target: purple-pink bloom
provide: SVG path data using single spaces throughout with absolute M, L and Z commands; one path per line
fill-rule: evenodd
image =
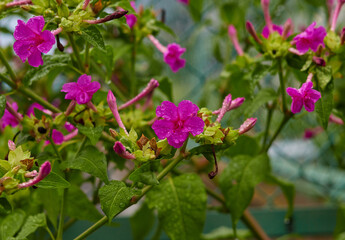
M 4 114 L 0 120 L 2 130 L 3 129 L 9 125 L 12 127 L 16 127 L 19 123 L 18 119 L 14 116 L 6 109 L 5 108 Z M 13 110 L 18 111 L 18 106 L 16 102 L 13 102 L 11 105 L 13 109 Z M 18 113 L 21 117 L 22 115 Z
M 76 129 L 78 129 L 76 127 L 69 122 L 66 122 L 64 125 L 65 129 L 69 132 L 71 132 Z
M 133 14 L 128 14 L 130 15 L 125 15 L 126 21 L 126 22 L 131 29 L 132 29 L 134 25 L 135 25 L 137 21 L 137 17 Z
M 55 42 L 55 37 L 50 31 L 46 30 L 42 31 L 44 27 L 45 23 L 43 16 L 37 16 L 29 19 L 27 23 L 21 20 L 18 20 L 18 24 L 15 29 L 14 33 L 14 37 L 16 41 L 13 46 L 14 51 L 20 58 L 24 63 L 28 58 L 28 62 L 31 66 L 36 67 L 43 65 L 43 61 L 41 53 L 48 53 L 51 49 Z
M 39 110 L 44 110 L 44 107 L 39 104 L 35 102 L 36 103 L 31 104 L 28 110 L 27 109 L 27 114 L 30 118 L 32 114 L 34 117 L 35 115 L 34 110 L 35 108 Z
M 135 159 L 135 156 L 127 151 L 123 144 L 121 142 L 117 141 L 117 143 L 116 141 L 113 147 L 113 150 L 121 157 L 125 159 Z
M 8 147 L 10 151 L 15 151 L 16 147 L 16 145 L 12 140 L 8 140 Z
M 282 36 L 283 32 L 283 27 L 278 25 L 273 24 L 272 27 L 274 32 L 280 33 L 278 34 Z M 269 29 L 267 26 L 265 26 L 262 31 L 262 33 L 263 37 L 267 39 L 268 38 L 270 34 Z
M 320 45 L 324 47 L 325 47 L 324 40 L 324 39 L 327 34 L 326 29 L 322 26 L 315 28 L 317 22 L 313 22 L 305 31 L 301 33 L 294 37 L 294 42 L 296 43 L 296 47 L 299 52 L 303 54 L 307 52 L 310 49 L 315 52 L 316 52 L 318 48 Z
M 167 63 L 170 67 L 173 72 L 177 72 L 179 69 L 184 67 L 186 63 L 186 60 L 180 58 L 181 56 L 186 50 L 185 48 L 181 48 L 179 44 L 174 43 L 167 45 L 167 51 L 163 54 L 165 63 Z
M 176 148 L 180 148 L 187 139 L 190 132 L 194 136 L 203 133 L 204 124 L 203 120 L 199 117 L 197 115 L 199 109 L 197 105 L 188 100 L 184 100 L 179 103 L 177 108 L 174 103 L 167 101 L 163 101 L 161 105 L 157 107 L 156 111 L 156 115 L 162 119 L 157 120 L 153 123 L 152 128 L 155 132 L 159 139 L 163 139 L 167 138 L 169 144 Z
M 177 0 L 180 2 L 187 5 L 189 4 L 189 0 Z
M 313 138 L 317 135 L 323 132 L 325 130 L 320 126 L 319 126 L 315 128 L 309 128 L 305 130 L 304 135 L 304 139 L 309 139 Z
M 41 166 L 38 175 L 37 175 L 32 179 L 26 182 L 22 183 L 18 185 L 18 189 L 19 189 L 32 186 L 38 183 L 46 177 L 51 171 L 51 165 L 49 161 L 45 161 Z
M 95 81 L 96 82 L 91 82 L 91 76 L 84 74 L 79 77 L 79 78 L 77 82 L 73 82 L 64 84 L 62 88 L 61 92 L 67 92 L 65 99 L 76 100 L 78 104 L 85 104 L 91 101 L 93 94 L 99 90 L 101 86 L 99 82 Z
M 321 97 L 321 93 L 316 90 L 312 89 L 313 85 L 314 84 L 310 81 L 306 81 L 308 82 L 303 83 L 301 88 L 297 89 L 289 87 L 286 90 L 287 94 L 292 97 L 291 112 L 295 114 L 301 111 L 301 110 L 304 104 L 306 111 L 310 112 L 314 111 L 316 101 L 317 102 Z
M 64 141 L 64 135 L 59 131 L 55 129 L 53 129 L 52 132 L 52 136 L 51 136 L 54 143 L 54 144 L 59 145 L 61 145 Z
M 250 118 L 246 119 L 244 123 L 240 126 L 239 130 L 239 134 L 243 134 L 247 132 L 252 129 L 255 125 L 257 120 L 257 118 Z

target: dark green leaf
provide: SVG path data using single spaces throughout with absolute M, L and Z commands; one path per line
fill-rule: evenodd
M 159 87 L 158 89 L 164 93 L 167 97 L 169 101 L 173 101 L 172 87 L 172 83 L 170 79 L 167 77 L 162 78 L 159 82 Z
M 21 227 L 24 221 L 26 215 L 25 212 L 19 209 L 20 210 L 16 210 L 10 214 L 5 217 L 0 223 L 0 233 L 1 239 L 6 239 L 15 235 L 16 233 Z
M 104 126 L 90 127 L 85 126 L 78 124 L 77 127 L 80 132 L 89 138 L 92 144 L 95 145 L 98 141 L 102 134 L 102 133 Z
M 332 68 L 329 66 L 325 66 L 327 67 L 316 67 L 315 72 L 316 70 L 316 75 L 318 82 L 320 88 L 321 86 L 321 90 L 324 91 L 329 82 L 332 80 Z
M 94 48 L 92 49 L 91 54 L 91 55 L 97 63 L 104 64 L 104 67 L 105 65 L 107 72 L 107 76 L 109 80 L 110 78 L 113 70 L 114 64 L 114 54 L 113 50 L 114 48 L 108 45 L 106 47 L 106 52 L 100 51 L 98 49 Z
M 244 111 L 245 117 L 252 116 L 261 106 L 270 101 L 272 101 L 277 98 L 277 94 L 276 93 L 273 89 L 269 88 L 265 88 L 267 89 L 263 89 L 260 91 L 258 93 L 251 102 L 248 103 L 244 106 L 247 106 Z
M 95 47 L 105 52 L 106 50 L 103 38 L 100 32 L 96 26 L 90 26 L 90 27 L 83 29 L 82 30 L 82 35 L 81 33 L 82 38 L 88 42 Z
M 0 98 L 0 119 L 3 115 L 6 107 L 6 97 L 3 95 L 1 95 Z
M 76 219 L 92 221 L 93 222 L 97 221 L 102 217 L 101 213 L 97 210 L 93 203 L 89 200 L 85 193 L 78 187 L 74 185 L 72 185 L 68 190 L 66 200 L 66 212 L 68 216 L 76 218 Z
M 246 135 L 240 135 L 240 137 L 236 140 L 236 144 L 235 144 L 228 149 L 225 153 L 226 155 L 230 157 L 234 157 L 238 155 L 242 155 L 246 154 L 247 155 L 254 156 L 258 154 L 260 149 L 259 143 L 258 143 L 257 139 L 251 137 Z
M 3 197 L 1 198 L 0 199 L 0 213 L 1 215 L 5 215 L 9 214 L 12 210 L 12 206 L 11 205 L 7 199 L 8 198 Z
M 101 207 L 104 213 L 108 216 L 109 220 L 109 222 L 119 213 L 125 209 L 130 205 L 130 201 L 131 199 L 136 193 L 134 190 L 126 186 L 125 182 L 113 180 L 108 185 L 104 185 L 99 191 L 99 195 L 101 204 Z
M 321 98 L 316 102 L 315 107 L 316 113 L 318 114 L 320 122 L 324 129 L 327 129 L 329 120 L 329 117 L 332 111 L 333 107 L 333 99 L 334 85 L 332 80 L 326 87 L 323 91 L 318 85 L 318 90 L 319 90 L 321 94 Z
M 37 184 L 36 185 L 41 188 L 66 188 L 70 187 L 70 183 L 63 178 L 61 176 L 54 172 L 50 172 L 50 174 Z
M 256 64 L 256 65 L 252 73 L 252 79 L 254 83 L 255 83 L 259 81 L 266 75 L 267 75 L 271 68 L 271 66 L 270 65 Z
M 281 189 L 288 203 L 288 209 L 285 217 L 288 218 L 292 217 L 294 206 L 295 188 L 294 184 L 292 183 L 277 177 L 271 174 L 270 174 L 268 175 L 267 176 L 267 180 L 272 183 L 278 185 Z
M 176 38 L 176 35 L 173 30 L 162 22 L 161 21 L 155 20 L 154 23 L 155 26 L 165 31 L 171 35 L 175 38 Z
M 43 65 L 36 68 L 34 67 L 30 68 L 28 72 L 26 73 L 22 83 L 26 86 L 30 86 L 36 81 L 41 79 L 42 78 L 47 76 L 51 71 L 56 70 L 60 70 L 64 69 L 69 66 L 70 62 L 70 56 L 68 55 L 57 54 L 53 55 L 44 55 L 43 58 L 44 63 Z
M 148 162 L 144 164 L 136 169 L 130 174 L 129 179 L 134 182 L 141 182 L 148 185 L 155 185 L 159 184 L 159 181 L 158 181 L 156 176 L 152 170 L 151 169 L 151 162 Z
M 146 200 L 149 207 L 157 209 L 159 220 L 164 230 L 170 239 L 187 240 L 200 239 L 200 235 L 202 232 L 206 215 L 206 205 L 207 195 L 203 183 L 198 175 L 194 174 L 186 174 L 173 178 L 169 178 L 161 183 L 160 185 L 154 187 L 148 194 Z
M 269 160 L 267 154 L 263 154 L 255 157 L 245 155 L 241 155 L 236 157 L 231 160 L 229 164 L 226 168 L 221 175 L 219 179 L 220 187 L 225 198 L 227 206 L 230 211 L 232 217 L 233 223 L 234 228 L 242 215 L 244 211 L 250 203 L 253 195 L 255 186 L 259 183 L 264 180 L 267 174 L 270 170 Z
M 203 7 L 203 0 L 193 1 L 193 0 L 189 2 L 188 7 L 189 7 L 189 11 L 193 19 L 193 20 L 197 22 L 201 20 Z
M 25 238 L 36 231 L 38 227 L 45 227 L 46 225 L 46 218 L 44 213 L 41 213 L 33 216 L 29 216 L 26 221 L 22 228 L 17 237 L 19 239 Z
M 60 207 L 59 207 L 61 204 L 62 194 L 59 194 L 59 190 L 57 189 L 47 189 L 39 188 L 35 191 L 38 193 L 40 202 L 43 204 L 45 211 L 46 209 L 47 216 L 50 221 L 51 222 L 55 229 L 57 229 L 57 221 L 60 211 Z
M 340 204 L 337 211 L 336 224 L 334 232 L 335 237 L 336 236 L 340 234 L 345 232 L 345 204 Z
M 88 146 L 82 150 L 78 155 L 76 158 L 69 159 L 67 162 L 67 168 L 76 169 L 86 172 L 94 176 L 99 178 L 106 183 L 110 183 L 109 182 L 107 174 L 107 164 L 106 159 L 104 154 L 99 151 L 96 147 L 92 146 Z
M 148 235 L 154 224 L 155 220 L 155 216 L 152 210 L 148 208 L 147 204 L 144 203 L 135 213 L 130 219 L 130 222 L 132 230 L 133 239 L 136 240 L 143 240 Z

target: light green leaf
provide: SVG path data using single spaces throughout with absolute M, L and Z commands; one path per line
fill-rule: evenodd
M 159 181 L 158 181 L 156 176 L 152 170 L 151 169 L 151 162 L 149 161 L 136 169 L 130 174 L 129 179 L 135 183 L 137 182 L 141 182 L 148 185 L 155 185 L 159 184 Z
M 136 240 L 143 240 L 147 236 L 154 225 L 155 220 L 155 216 L 152 210 L 148 208 L 147 204 L 143 203 L 141 206 L 130 219 L 130 222 L 132 230 L 133 239 Z
M 81 37 L 92 45 L 100 50 L 105 52 L 106 50 L 103 38 L 100 32 L 96 26 L 90 26 L 90 27 L 82 29 L 82 32 Z
M 102 216 L 100 212 L 96 209 L 94 204 L 90 201 L 84 192 L 78 187 L 74 185 L 73 185 L 68 189 L 68 193 L 66 199 L 66 212 L 68 216 L 76 218 L 82 220 L 86 220 L 90 221 L 95 222 L 101 218 Z
M 186 174 L 173 178 L 169 178 L 161 183 L 160 185 L 154 187 L 148 194 L 146 200 L 149 207 L 157 209 L 159 220 L 169 238 L 173 240 L 199 240 L 202 232 L 206 214 L 206 203 L 207 197 L 204 186 L 199 176 L 195 174 Z
M 327 129 L 330 115 L 332 111 L 333 107 L 333 98 L 334 86 L 333 79 L 326 87 L 323 91 L 319 85 L 318 86 L 318 90 L 321 94 L 321 98 L 316 102 L 315 107 L 316 113 L 318 114 L 320 122 L 324 129 Z
M 262 181 L 263 181 L 270 170 L 269 160 L 267 154 L 263 154 L 258 156 L 254 157 L 246 155 L 237 156 L 231 160 L 229 164 L 220 176 L 219 181 L 221 190 L 226 200 L 227 207 L 230 211 L 232 218 L 234 228 L 243 213 L 250 203 L 253 195 L 255 186 Z
M 172 90 L 173 89 L 171 80 L 167 77 L 162 78 L 159 82 L 159 87 L 158 89 L 167 96 L 167 97 L 169 101 L 173 101 L 173 97 Z
M 272 183 L 278 185 L 281 189 L 288 203 L 288 209 L 285 218 L 289 218 L 292 217 L 292 216 L 294 208 L 295 187 L 293 183 L 287 181 L 277 177 L 271 174 L 270 173 L 267 177 L 267 180 Z
M 246 106 L 247 106 L 245 110 L 244 111 L 245 116 L 247 116 L 248 117 L 253 115 L 261 106 L 270 101 L 272 101 L 276 99 L 277 97 L 277 95 L 274 89 L 268 88 L 264 89 L 263 89 L 260 91 L 258 93 L 251 102 L 245 105 Z
M 325 66 L 327 67 L 317 67 L 315 68 L 317 80 L 318 80 L 318 83 L 321 88 L 321 90 L 325 90 L 325 89 L 328 84 L 332 79 L 332 68 L 329 66 Z
M 109 222 L 119 213 L 130 205 L 130 201 L 131 199 L 136 193 L 134 190 L 126 186 L 125 182 L 113 180 L 108 185 L 104 185 L 99 191 L 99 195 L 101 204 L 101 207 L 104 213 L 108 216 L 109 220 Z
M 57 220 L 60 212 L 60 208 L 61 204 L 62 194 L 59 194 L 59 190 L 57 189 L 49 189 L 39 188 L 35 190 L 37 193 L 39 197 L 39 201 L 43 204 L 45 210 L 48 218 L 54 227 L 56 230 L 57 228 Z
M 69 188 L 71 184 L 62 177 L 56 173 L 54 172 L 50 172 L 50 174 L 37 184 L 35 185 L 41 188 Z
M 104 126 L 93 127 L 89 127 L 78 124 L 77 127 L 80 132 L 89 138 L 92 144 L 95 145 L 98 141 L 102 134 L 102 133 Z
M 34 67 L 30 68 L 28 72 L 26 73 L 22 83 L 26 86 L 31 86 L 34 82 L 39 80 L 42 78 L 47 76 L 51 71 L 56 70 L 56 71 L 64 69 L 69 66 L 70 62 L 70 57 L 69 55 L 59 54 L 56 54 L 52 55 L 44 55 L 43 58 L 44 64 L 36 68 Z
M 6 97 L 3 95 L 1 95 L 0 98 L 0 119 L 3 115 L 6 107 Z
M 110 183 L 109 182 L 107 174 L 107 164 L 106 159 L 104 154 L 99 151 L 96 147 L 92 146 L 88 146 L 82 150 L 78 155 L 76 158 L 69 159 L 67 162 L 67 168 L 76 169 L 86 172 L 94 176 L 99 178 L 106 183 Z
M 26 221 L 21 230 L 16 238 L 21 239 L 21 238 L 25 238 L 36 231 L 38 227 L 43 227 L 47 226 L 46 223 L 46 218 L 44 213 L 41 213 L 33 216 L 29 216 Z
M 24 221 L 26 215 L 24 211 L 20 210 L 15 210 L 14 212 L 6 216 L 0 223 L 0 239 L 6 239 L 15 235 L 16 233 L 21 227 Z

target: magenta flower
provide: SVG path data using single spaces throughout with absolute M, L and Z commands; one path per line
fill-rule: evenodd
M 129 15 L 125 15 L 126 21 L 126 22 L 131 29 L 132 29 L 134 25 L 135 25 L 137 21 L 137 17 L 133 14 L 127 14 Z M 130 3 L 132 7 L 135 11 L 137 11 L 136 8 L 135 3 L 136 2 L 132 1 Z
M 50 31 L 46 30 L 42 31 L 45 24 L 45 19 L 41 16 L 35 16 L 37 17 L 30 18 L 26 24 L 23 20 L 18 20 L 18 24 L 15 29 L 14 33 L 14 37 L 16 41 L 13 46 L 14 51 L 20 58 L 24 63 L 28 58 L 28 62 L 31 66 L 36 67 L 43 65 L 43 61 L 41 53 L 48 53 L 51 49 L 55 42 L 55 37 Z
M 189 4 L 189 0 L 177 0 L 180 2 L 187 5 Z
M 64 141 L 64 135 L 59 131 L 55 129 L 53 129 L 52 132 L 52 136 L 51 136 L 54 143 L 54 144 L 59 145 L 61 145 Z
M 121 157 L 125 159 L 135 159 L 135 156 L 127 151 L 123 144 L 121 142 L 117 141 L 117 143 L 116 141 L 113 147 L 113 150 Z
M 186 50 L 185 48 L 181 48 L 179 44 L 174 43 L 167 45 L 167 51 L 163 54 L 165 63 L 167 63 L 170 67 L 173 72 L 177 72 L 179 69 L 184 67 L 186 63 L 186 60 L 180 58 L 181 56 Z
M 321 93 L 316 90 L 312 89 L 313 85 L 314 84 L 310 81 L 305 82 L 307 83 L 303 83 L 301 88 L 297 89 L 289 87 L 286 90 L 287 94 L 292 97 L 291 112 L 295 114 L 301 111 L 301 110 L 304 104 L 306 111 L 310 112 L 314 111 L 315 106 L 315 102 L 317 102 L 321 97 Z
M 317 22 L 313 22 L 305 31 L 301 33 L 294 37 L 294 42 L 296 43 L 296 47 L 299 52 L 303 54 L 307 52 L 310 49 L 315 52 L 316 52 L 318 48 L 320 45 L 324 47 L 325 47 L 325 45 L 323 41 L 325 37 L 327 34 L 326 29 L 322 26 L 315 28 Z
M 1 126 L 2 130 L 3 129 L 7 126 L 10 125 L 11 127 L 15 127 L 19 124 L 19 120 L 6 109 L 5 108 L 4 114 L 0 120 Z M 11 105 L 13 110 L 16 112 L 18 111 L 18 106 L 16 102 L 13 102 Z M 23 116 L 19 113 L 16 113 L 20 116 Z
M 228 34 L 233 44 L 235 49 L 240 56 L 244 55 L 244 53 L 239 43 L 237 35 L 237 31 L 235 27 L 233 26 L 235 25 L 229 25 L 228 28 Z
M 99 82 L 91 82 L 91 76 L 84 74 L 80 76 L 77 82 L 73 82 L 64 84 L 62 88 L 61 92 L 67 92 L 65 99 L 75 100 L 78 104 L 85 104 L 91 101 L 93 94 L 99 90 L 101 86 Z
M 283 32 L 283 27 L 278 25 L 273 24 L 272 27 L 274 32 L 280 33 L 278 34 L 282 36 Z M 265 26 L 262 31 L 262 33 L 263 37 L 267 39 L 268 38 L 270 34 L 269 30 L 267 26 Z
M 18 185 L 18 189 L 29 187 L 34 185 L 38 183 L 46 177 L 51 171 L 51 165 L 49 161 L 45 161 L 41 166 L 38 175 L 37 175 L 32 179 L 26 182 L 22 183 Z M 34 174 L 32 175 L 35 175 L 35 171 Z
M 34 110 L 35 108 L 42 111 L 43 109 L 44 111 L 44 107 L 39 104 L 35 102 L 36 103 L 31 104 L 28 110 L 27 109 L 27 114 L 30 118 L 32 114 L 34 117 L 35 115 Z
M 204 124 L 203 120 L 199 117 L 197 115 L 199 109 L 198 106 L 187 100 L 182 100 L 179 104 L 177 108 L 174 103 L 167 101 L 163 101 L 161 105 L 157 107 L 156 112 L 157 117 L 164 118 L 155 121 L 152 126 L 152 128 L 155 132 L 159 139 L 163 139 L 167 138 L 169 144 L 176 148 L 180 148 L 187 139 L 190 132 L 194 136 L 203 133 Z
M 65 129 L 69 132 L 71 132 L 76 129 L 78 129 L 76 127 L 69 122 L 66 122 L 64 125 Z

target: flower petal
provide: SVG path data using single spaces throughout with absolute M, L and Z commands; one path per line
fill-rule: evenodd
M 16 40 L 26 40 L 31 38 L 35 38 L 35 35 L 30 28 L 26 26 L 25 22 L 21 20 L 19 20 L 17 21 L 17 25 L 16 27 L 13 35 Z
M 92 98 L 92 94 L 91 96 L 85 92 L 81 91 L 76 94 L 76 99 L 74 100 L 76 100 L 78 104 L 83 104 L 88 103 Z
M 196 116 L 199 109 L 197 105 L 188 100 L 184 100 L 180 102 L 178 106 L 178 111 L 180 119 L 184 121 L 191 117 L 192 117 Z
M 14 52 L 19 56 L 23 63 L 25 62 L 28 57 L 32 54 L 32 48 L 33 42 L 31 41 L 19 41 L 19 40 L 14 43 L 13 48 Z
M 37 48 L 33 51 L 33 52 L 28 58 L 28 62 L 31 66 L 36 67 L 37 67 L 41 65 L 43 65 L 43 61 L 42 56 L 40 50 L 39 52 Z
M 77 82 L 79 87 L 83 89 L 83 88 L 88 86 L 91 82 L 91 76 L 84 74 L 79 77 Z
M 178 148 L 182 147 L 183 143 L 187 140 L 189 133 L 179 132 L 174 132 L 172 135 L 167 138 L 169 145 L 173 146 L 174 148 Z
M 175 105 L 175 104 L 169 101 L 163 101 L 161 105 L 157 106 L 156 111 L 156 113 L 157 117 L 161 117 L 167 120 L 169 120 L 176 121 L 178 118 L 178 109 Z
M 304 99 L 304 104 L 306 111 L 311 112 L 313 112 L 315 108 L 315 104 L 313 100 L 309 99 Z
M 157 120 L 153 123 L 152 128 L 159 139 L 164 139 L 170 136 L 173 132 L 174 127 L 174 123 L 165 119 L 160 119 L 162 120 Z
M 49 52 L 55 43 L 55 38 L 53 34 L 50 31 L 46 30 L 44 31 L 43 31 L 41 35 L 44 40 L 44 42 L 37 46 L 37 47 L 40 52 L 47 53 Z
M 315 102 L 317 102 L 321 97 L 321 93 L 319 91 L 312 89 L 311 88 L 308 92 L 308 96 Z
M 303 104 L 303 99 L 301 98 L 293 98 L 291 106 L 291 112 L 295 114 L 300 112 L 302 110 Z
M 300 93 L 297 89 L 289 87 L 286 89 L 286 92 L 289 93 L 287 94 L 293 98 L 298 98 L 302 97 Z
M 62 92 L 67 92 L 76 91 L 78 88 L 78 86 L 76 82 L 72 82 L 68 83 L 65 83 L 62 87 L 61 93 Z
M 201 134 L 203 132 L 205 123 L 204 122 L 200 117 L 191 117 L 184 123 L 183 132 L 189 132 L 194 136 Z
M 43 29 L 45 24 L 45 20 L 44 20 L 43 16 L 37 16 L 29 19 L 26 25 L 27 27 L 37 34 L 41 35 L 39 34 L 41 33 Z

